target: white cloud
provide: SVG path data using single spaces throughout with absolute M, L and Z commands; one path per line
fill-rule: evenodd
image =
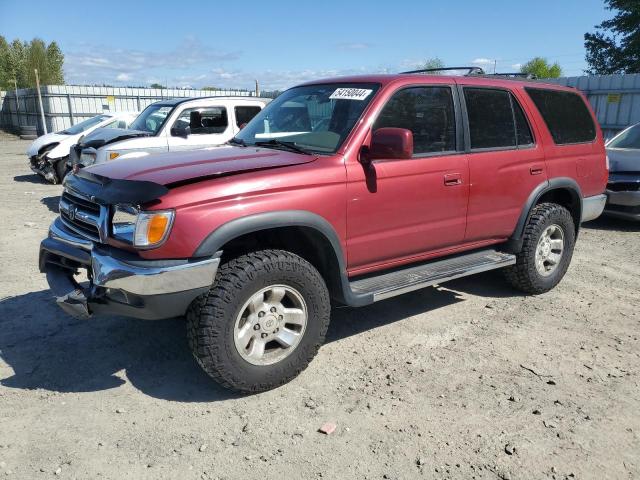
M 125 73 L 121 73 L 117 75 L 116 79 L 121 82 L 128 81 L 132 78 L 131 77 L 129 74 Z
M 371 44 L 363 42 L 342 42 L 344 43 L 339 43 L 335 45 L 341 50 L 360 50 L 367 49 L 371 47 Z
M 481 57 L 479 58 L 473 59 L 471 63 L 475 65 L 492 65 L 494 64 L 494 60 L 488 58 Z
M 521 69 L 522 65 L 521 63 L 517 63 L 510 66 L 515 70 L 518 71 Z

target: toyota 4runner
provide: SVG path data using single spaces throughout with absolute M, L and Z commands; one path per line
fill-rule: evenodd
M 574 89 L 536 82 L 479 75 L 447 76 L 411 74 L 360 76 L 314 81 L 287 90 L 273 101 L 230 141 L 231 145 L 212 150 L 169 153 L 130 161 L 116 160 L 66 176 L 59 214 L 41 246 L 39 263 L 61 308 L 79 318 L 106 312 L 150 320 L 186 315 L 188 340 L 195 359 L 209 375 L 227 388 L 255 392 L 277 387 L 299 374 L 317 353 L 328 328 L 332 303 L 357 307 L 475 273 L 501 268 L 512 287 L 536 295 L 554 288 L 568 269 L 581 222 L 598 217 L 604 208 L 608 172 L 602 134 L 586 99 Z M 87 279 L 81 284 L 76 276 L 85 272 Z

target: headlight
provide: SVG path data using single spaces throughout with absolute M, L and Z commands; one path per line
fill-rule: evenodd
M 96 155 L 97 154 L 93 153 L 82 152 L 80 158 L 80 163 L 85 166 L 89 166 L 94 164 L 96 160 Z
M 115 239 L 129 243 L 136 247 L 148 248 L 156 246 L 164 242 L 170 231 L 174 218 L 174 210 L 168 210 L 144 212 L 140 212 L 137 208 L 129 205 L 116 205 L 112 220 L 112 233 Z

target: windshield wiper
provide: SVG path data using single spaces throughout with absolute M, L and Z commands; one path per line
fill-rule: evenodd
M 259 141 L 254 143 L 255 146 L 268 147 L 283 147 L 295 152 L 307 155 L 312 155 L 312 152 L 299 146 L 294 142 L 283 141 L 276 139 L 272 139 L 267 141 Z
M 247 146 L 246 142 L 244 140 L 234 137 L 227 142 L 229 144 L 235 145 L 239 145 L 245 147 Z

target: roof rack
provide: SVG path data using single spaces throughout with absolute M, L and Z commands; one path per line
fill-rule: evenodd
M 465 76 L 470 75 L 483 75 L 485 74 L 484 70 L 480 67 L 474 66 L 465 66 L 461 67 L 449 67 L 435 68 L 421 69 L 409 71 L 401 72 L 401 74 L 427 74 L 435 72 L 447 71 L 466 70 Z

